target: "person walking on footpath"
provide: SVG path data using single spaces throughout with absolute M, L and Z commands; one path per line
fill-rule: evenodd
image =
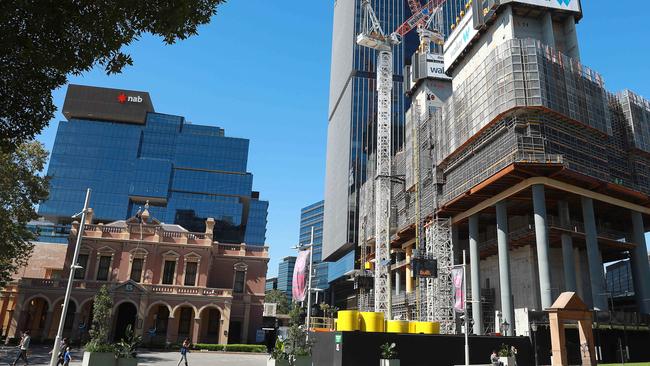
M 63 358 L 63 366 L 69 366 L 69 365 L 71 361 L 71 351 L 70 347 L 66 347 L 66 349 Z
M 64 357 L 67 347 L 68 349 L 69 342 L 68 338 L 63 338 L 60 342 L 58 349 L 57 360 L 57 364 L 55 365 L 59 366 L 64 364 Z M 52 351 L 50 351 L 49 354 L 52 354 Z
M 180 359 L 177 365 L 178 366 L 180 366 L 183 361 L 184 361 L 185 366 L 188 366 L 187 355 L 189 351 L 190 345 L 190 340 L 189 338 L 185 338 L 180 349 L 181 358 Z
M 28 365 L 27 353 L 29 349 L 30 343 L 31 341 L 30 332 L 31 331 L 27 330 L 22 333 L 22 335 L 21 340 L 19 346 L 19 350 L 16 358 L 12 364 L 14 366 L 15 366 L 18 361 L 18 360 L 22 358 L 26 366 L 27 365 Z

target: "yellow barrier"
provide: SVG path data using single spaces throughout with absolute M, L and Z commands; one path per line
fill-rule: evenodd
M 361 331 L 368 332 L 384 332 L 384 314 L 379 312 L 360 312 L 360 327 Z
M 386 323 L 386 332 L 391 333 L 409 333 L 409 323 L 408 321 L 398 320 L 388 320 Z
M 413 322 L 411 323 L 415 323 L 415 329 L 414 333 L 417 334 L 439 334 L 440 332 L 440 324 L 437 322 Z
M 338 313 L 338 318 L 336 322 L 336 329 L 339 331 L 356 331 L 360 330 L 360 325 L 359 312 L 356 310 L 339 310 Z

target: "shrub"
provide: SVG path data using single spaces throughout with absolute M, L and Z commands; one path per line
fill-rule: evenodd
M 220 344 L 206 344 L 198 343 L 193 345 L 193 349 L 198 350 L 217 351 L 238 352 L 266 353 L 266 346 L 262 345 L 235 344 L 230 344 L 226 345 Z

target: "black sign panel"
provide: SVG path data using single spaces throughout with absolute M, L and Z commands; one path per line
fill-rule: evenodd
M 62 112 L 68 120 L 73 118 L 121 122 L 127 123 L 144 124 L 146 120 L 146 113 L 155 111 L 150 98 L 149 93 L 145 92 L 119 89 L 104 88 L 70 84 L 68 88 Z

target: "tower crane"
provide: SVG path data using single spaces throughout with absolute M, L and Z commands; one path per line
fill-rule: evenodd
M 435 19 L 439 20 L 442 6 L 446 0 L 432 0 L 423 6 L 419 6 L 419 0 L 409 0 L 409 5 L 414 14 L 389 35 L 384 32 L 369 0 L 363 0 L 361 5 L 363 13 L 362 24 L 362 31 L 357 37 L 356 42 L 360 45 L 377 51 L 377 87 L 378 101 L 376 155 L 375 200 L 375 248 L 374 293 L 375 311 L 384 313 L 387 319 L 392 319 L 391 308 L 390 261 L 390 224 L 389 220 L 391 195 L 391 151 L 393 64 L 393 47 L 399 44 L 407 33 L 416 28 L 420 28 L 421 48 L 423 42 L 428 42 L 444 39 L 438 30 L 430 31 L 426 29 Z

